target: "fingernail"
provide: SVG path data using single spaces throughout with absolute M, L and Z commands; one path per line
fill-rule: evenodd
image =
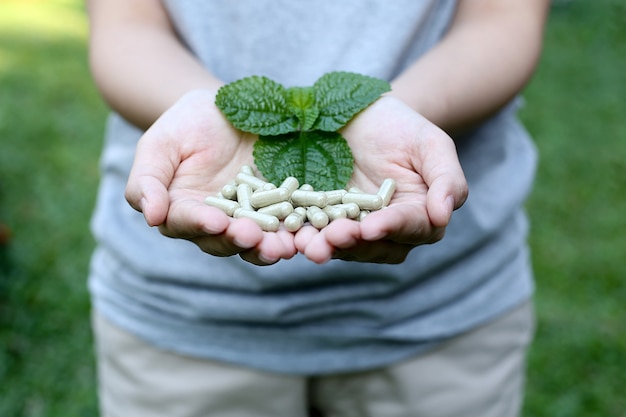
M 277 261 L 277 259 L 270 258 L 262 254 L 259 254 L 259 260 L 266 264 L 270 265 L 276 263 Z
M 233 242 L 237 247 L 244 249 L 249 249 L 253 247 L 254 247 L 254 245 L 246 242 L 244 242 L 234 237 Z
M 454 200 L 453 196 L 448 196 L 445 201 L 445 205 L 451 213 L 454 209 Z
M 139 210 L 142 212 L 144 212 L 146 207 L 148 206 L 148 202 L 146 198 L 144 197 L 142 197 L 139 202 Z

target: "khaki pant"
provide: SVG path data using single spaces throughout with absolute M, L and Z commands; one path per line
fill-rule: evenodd
M 113 326 L 95 313 L 94 324 L 98 359 L 99 389 L 102 417 L 303 417 L 312 416 L 337 417 L 518 417 L 523 396 L 525 353 L 532 337 L 534 321 L 531 304 L 527 304 L 491 323 L 451 340 L 432 352 L 389 367 L 370 371 L 317 377 L 289 376 L 264 372 L 217 362 L 187 357 L 160 350 Z

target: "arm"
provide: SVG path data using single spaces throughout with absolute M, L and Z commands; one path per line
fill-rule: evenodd
M 87 0 L 90 29 L 90 65 L 94 79 L 103 97 L 111 107 L 132 123 L 143 129 L 148 127 L 186 92 L 199 88 L 216 89 L 223 83 L 206 70 L 182 44 L 177 37 L 159 0 Z
M 163 235 L 192 241 L 205 252 L 218 256 L 239 255 L 251 263 L 270 264 L 295 255 L 293 237 L 287 233 L 265 233 L 255 224 L 247 219 L 231 220 L 224 213 L 203 203 L 204 197 L 215 193 L 235 175 L 241 165 L 251 163 L 253 138 L 231 128 L 214 105 L 214 92 L 222 83 L 202 66 L 178 39 L 159 0 L 88 0 L 90 31 L 90 64 L 94 79 L 102 95 L 111 107 L 125 118 L 139 127 L 147 130 L 138 143 L 132 170 L 126 188 L 126 198 L 132 207 L 143 213 L 149 226 L 158 226 Z
M 382 179 L 372 177 L 380 174 L 381 169 L 389 170 L 386 174 L 398 181 L 398 188 L 390 207 L 367 216 L 361 224 L 337 220 L 318 233 L 305 227 L 296 239 L 296 246 L 315 262 L 325 262 L 332 257 L 373 262 L 401 262 L 413 247 L 440 239 L 454 209 L 463 204 L 467 195 L 467 187 L 449 137 L 429 124 L 420 114 L 452 135 L 471 128 L 497 112 L 521 90 L 535 69 L 541 48 L 543 29 L 548 8 L 549 0 L 461 0 L 449 31 L 441 42 L 392 81 L 392 95 L 417 113 L 408 112 L 388 97 L 380 100 L 352 121 L 344 132 L 355 153 L 356 176 L 379 184 Z M 415 128 L 398 130 L 398 126 Z
M 441 42 L 396 78 L 392 83 L 392 93 L 418 112 L 448 132 L 457 133 L 476 125 L 498 111 L 521 90 L 530 78 L 536 66 L 541 50 L 544 23 L 547 16 L 549 0 L 461 0 L 449 31 Z

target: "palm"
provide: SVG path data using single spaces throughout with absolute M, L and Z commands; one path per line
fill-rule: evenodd
M 127 188 L 127 198 L 133 207 L 143 212 L 149 225 L 158 225 L 162 233 L 172 237 L 190 239 L 206 252 L 218 256 L 227 256 L 239 254 L 248 261 L 261 264 L 273 263 L 282 258 L 289 258 L 295 254 L 293 236 L 287 232 L 273 233 L 262 232 L 259 226 L 247 219 L 232 219 L 217 209 L 207 206 L 203 201 L 206 196 L 215 194 L 235 177 L 241 166 L 252 162 L 252 146 L 255 138 L 233 129 L 225 120 L 214 105 L 214 96 L 209 92 L 196 92 L 183 98 L 157 121 L 139 142 L 135 160 Z
M 425 202 L 428 187 L 420 174 L 422 168 L 420 161 L 415 158 L 414 140 L 411 134 L 417 134 L 413 130 L 407 131 L 405 126 L 411 123 L 415 123 L 415 113 L 402 114 L 406 109 L 402 107 L 394 108 L 395 102 L 391 105 L 371 109 L 372 113 L 366 113 L 354 121 L 344 132 L 353 152 L 354 160 L 354 171 L 351 184 L 368 192 L 375 192 L 385 178 L 393 178 L 397 183 L 397 189 L 393 199 L 393 204 Z M 426 131 L 432 126 L 422 119 L 416 129 L 424 130 L 419 134 L 430 134 Z
M 234 179 L 241 166 L 252 162 L 252 145 L 255 137 L 240 133 L 227 124 L 211 103 L 207 103 L 205 108 L 193 108 L 180 114 L 172 113 L 172 131 L 167 135 L 173 138 L 184 138 L 177 154 L 180 163 L 176 169 L 169 188 L 172 206 L 169 211 L 175 210 L 178 203 L 183 204 L 188 200 L 202 201 L 207 195 L 215 195 L 227 183 Z M 164 119 L 165 124 L 169 121 Z
M 393 178 L 397 184 L 397 189 L 389 206 L 385 209 L 371 214 L 360 223 L 346 220 L 333 222 L 320 232 L 309 228 L 303 229 L 296 238 L 297 247 L 311 259 L 321 263 L 333 257 L 351 260 L 392 263 L 401 262 L 412 248 L 420 244 L 435 242 L 441 238 L 452 208 L 440 207 L 445 196 L 440 194 L 454 194 L 454 207 L 458 207 L 465 198 L 465 184 L 451 139 L 436 127 L 397 100 L 390 98 L 382 98 L 352 121 L 343 132 L 352 149 L 355 161 L 354 173 L 350 183 L 367 192 L 375 192 L 385 178 Z M 444 190 L 440 185 L 445 181 L 449 182 L 456 178 L 456 184 L 447 184 Z

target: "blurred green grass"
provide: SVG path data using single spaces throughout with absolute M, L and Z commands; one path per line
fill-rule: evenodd
M 40 416 L 96 416 L 93 359 L 89 321 L 89 303 L 85 286 L 85 279 L 92 242 L 87 228 L 98 178 L 97 163 L 105 111 L 88 75 L 85 47 L 87 28 L 81 1 L 2 1 L 0 8 L 0 220 L 12 230 L 8 247 L 3 247 L 0 283 L 0 417 Z
M 541 157 L 536 186 L 528 205 L 532 223 L 531 242 L 536 269 L 538 324 L 537 339 L 530 356 L 526 416 L 570 417 L 575 416 L 626 416 L 626 262 L 626 6 L 626 2 L 614 0 L 590 1 L 556 2 L 552 9 L 543 57 L 538 72 L 525 93 L 527 104 L 521 115 L 535 138 Z
M 86 23 L 81 0 L 0 1 L 0 221 L 12 230 L 10 244 L 0 247 L 0 417 L 96 416 L 95 378 L 89 320 L 89 303 L 85 281 L 93 242 L 87 229 L 98 179 L 97 165 L 106 110 L 92 85 L 86 62 Z M 527 105 L 520 114 L 535 138 L 541 157 L 536 187 L 527 206 L 532 220 L 531 242 L 537 278 L 538 335 L 531 352 L 525 417 L 626 417 L 626 336 L 625 331 L 626 269 L 626 180 L 626 4 L 621 0 L 555 1 L 546 36 L 546 44 L 539 70 L 524 94 Z

